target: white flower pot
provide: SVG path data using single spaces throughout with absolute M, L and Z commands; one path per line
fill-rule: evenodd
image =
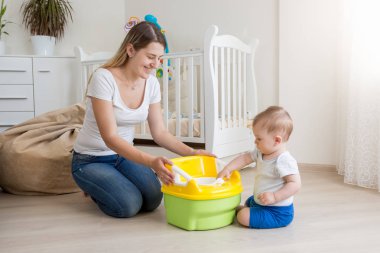
M 6 49 L 5 42 L 6 41 L 0 40 L 0 55 L 4 55 L 6 50 L 4 49 Z
M 53 55 L 54 51 L 55 41 L 55 37 L 54 37 L 38 35 L 36 36 L 31 36 L 31 38 L 33 49 L 33 53 L 36 55 L 50 56 Z

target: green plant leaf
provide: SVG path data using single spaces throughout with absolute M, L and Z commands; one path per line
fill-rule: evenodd
M 72 15 L 72 8 L 69 1 L 65 0 L 28 0 L 23 3 L 21 7 L 21 11 L 23 16 L 23 23 L 26 29 L 28 29 L 32 35 L 44 35 L 56 37 L 58 41 L 63 37 L 66 26 L 68 22 L 68 17 L 73 22 Z

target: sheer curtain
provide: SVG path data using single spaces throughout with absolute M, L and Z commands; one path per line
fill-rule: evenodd
M 341 21 L 341 40 L 338 47 L 340 54 L 338 78 L 339 82 L 338 135 L 338 152 L 339 156 L 338 173 L 345 176 L 343 180 L 347 183 L 369 188 L 380 190 L 380 71 L 380 0 L 351 0 L 341 2 L 344 10 Z

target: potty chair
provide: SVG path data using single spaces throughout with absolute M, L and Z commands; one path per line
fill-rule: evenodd
M 240 173 L 234 170 L 229 179 L 215 179 L 218 173 L 217 166 L 217 158 L 206 156 L 190 156 L 172 159 L 173 166 L 167 165 L 168 169 L 171 169 L 175 175 L 175 180 L 173 185 L 162 185 L 162 191 L 164 194 L 164 204 L 166 211 L 166 217 L 168 223 L 186 230 L 207 230 L 220 228 L 228 225 L 233 222 L 235 214 L 235 208 L 240 204 L 242 188 Z

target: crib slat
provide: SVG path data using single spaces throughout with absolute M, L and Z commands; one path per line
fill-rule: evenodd
M 198 91 L 199 87 L 198 80 L 198 74 L 199 74 L 197 70 L 197 66 L 199 66 L 199 61 L 197 61 L 197 58 L 199 57 L 193 57 L 193 79 L 194 85 L 193 89 L 194 93 L 194 107 L 196 110 L 196 112 L 199 112 Z
M 90 73 L 89 66 L 85 66 L 85 68 L 83 70 L 82 78 L 83 78 L 82 82 L 81 91 L 82 98 L 85 102 L 86 98 L 86 93 L 88 82 L 88 74 Z
M 187 73 L 188 87 L 188 92 L 189 96 L 188 101 L 188 121 L 189 119 L 188 126 L 188 137 L 193 137 L 193 121 L 194 117 L 193 113 L 194 103 L 194 78 L 193 80 L 194 74 L 194 70 L 193 65 L 194 67 L 193 61 L 193 57 L 189 57 L 187 60 L 187 65 L 188 69 Z
M 143 121 L 140 126 L 141 126 L 141 133 L 142 135 L 146 135 L 146 121 Z
M 243 53 L 243 127 L 246 127 L 247 125 L 247 115 L 248 117 L 247 108 L 247 53 Z
M 221 128 L 224 129 L 225 127 L 225 63 L 224 48 L 220 48 L 221 52 L 221 57 L 220 55 L 221 61 L 220 65 L 221 69 L 221 74 L 220 78 L 221 80 L 220 84 L 221 96 L 220 95 L 221 101 L 220 100 L 221 110 Z
M 169 116 L 168 111 L 169 111 L 168 104 L 168 93 L 169 91 L 168 86 L 169 82 L 168 67 L 168 60 L 167 58 L 163 60 L 163 100 L 163 105 L 164 113 L 163 118 L 164 116 L 164 124 L 167 129 L 168 127 L 168 120 Z
M 232 63 L 233 68 L 232 73 L 232 94 L 233 112 L 232 123 L 234 128 L 235 126 L 235 122 L 237 118 L 236 112 L 237 110 L 236 105 L 237 101 L 236 86 L 237 79 L 236 68 L 236 50 L 234 49 L 233 48 Z
M 200 60 L 200 73 L 199 84 L 200 92 L 199 90 L 200 102 L 200 138 L 203 140 L 205 140 L 205 112 L 204 105 L 205 101 L 204 90 L 205 89 L 204 84 L 203 60 Z
M 241 52 L 239 49 L 238 54 L 238 62 L 237 60 L 238 66 L 238 76 L 237 74 L 238 80 L 237 79 L 238 87 L 237 98 L 238 106 L 238 126 L 241 127 L 242 127 L 242 119 L 241 121 L 242 115 L 242 102 L 240 98 L 241 98 L 242 84 L 242 65 L 241 67 L 242 61 L 241 56 Z
M 230 128 L 231 126 L 231 116 L 232 118 L 231 111 L 231 52 L 230 48 L 227 48 L 227 127 Z
M 218 60 L 218 48 L 216 47 L 214 47 L 214 67 L 215 79 L 215 83 L 218 84 L 219 82 L 219 77 Z M 217 110 L 221 110 L 219 108 L 218 97 L 219 92 L 218 85 L 216 85 L 216 94 L 215 99 L 217 103 Z M 216 112 L 216 116 L 218 117 L 219 113 L 220 112 Z
M 176 92 L 175 96 L 176 110 L 176 136 L 179 137 L 181 136 L 181 110 L 180 106 L 181 98 L 181 77 L 180 73 L 181 69 L 181 58 L 176 58 L 175 61 L 175 71 L 174 69 L 175 75 L 175 88 Z

